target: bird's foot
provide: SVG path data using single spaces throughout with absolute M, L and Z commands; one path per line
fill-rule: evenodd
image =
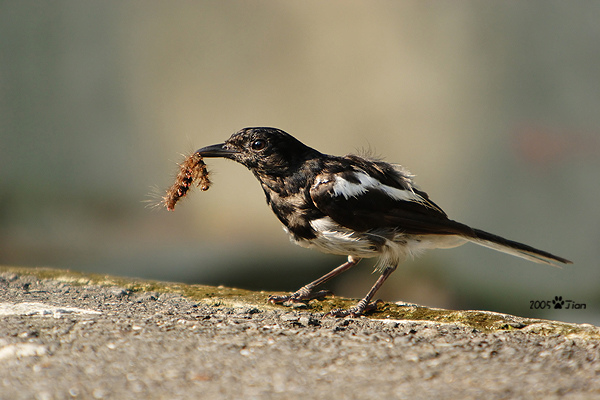
M 369 303 L 363 299 L 355 306 L 348 309 L 336 309 L 332 310 L 325 315 L 327 316 L 338 317 L 342 318 L 347 317 L 353 317 L 351 318 L 362 316 L 365 312 L 375 311 L 380 303 L 384 303 L 380 299 L 373 302 Z
M 275 304 L 282 304 L 283 306 L 292 307 L 304 304 L 310 300 L 315 299 L 321 299 L 328 295 L 332 294 L 332 292 L 327 290 L 323 290 L 315 292 L 311 292 L 308 290 L 303 290 L 304 288 L 289 295 L 280 296 L 272 295 L 268 298 L 268 302 Z

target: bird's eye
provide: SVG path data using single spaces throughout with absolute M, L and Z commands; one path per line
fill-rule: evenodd
M 257 139 L 252 142 L 251 147 L 253 150 L 258 151 L 264 149 L 266 145 L 266 141 L 262 139 Z

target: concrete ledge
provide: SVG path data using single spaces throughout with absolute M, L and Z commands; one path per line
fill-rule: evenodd
M 201 285 L 193 285 L 84 273 L 60 269 L 5 267 L 0 267 L 0 271 L 22 275 L 36 276 L 40 279 L 50 279 L 75 285 L 98 285 L 106 287 L 117 286 L 134 293 L 152 292 L 178 294 L 197 302 L 211 306 L 222 306 L 234 308 L 245 308 L 250 307 L 262 310 L 287 312 L 291 310 L 278 305 L 271 305 L 266 301 L 273 292 L 258 292 L 232 288 Z M 539 319 L 525 318 L 494 312 L 469 310 L 457 311 L 411 305 L 398 305 L 391 302 L 380 305 L 377 312 L 370 313 L 365 317 L 374 320 L 396 320 L 454 324 L 488 332 L 518 329 L 528 332 L 546 335 L 558 334 L 573 337 L 600 339 L 600 328 L 587 324 L 576 324 Z M 358 300 L 339 297 L 330 297 L 322 300 L 312 300 L 307 311 L 323 314 L 333 309 L 352 307 Z
M 600 394 L 600 331 L 598 327 L 519 317 L 482 311 L 458 311 L 386 304 L 367 317 L 351 319 L 326 318 L 321 315 L 331 309 L 353 305 L 355 301 L 336 297 L 310 303 L 309 309 L 292 309 L 267 304 L 268 293 L 227 288 L 160 282 L 41 268 L 0 267 L 0 399 L 41 398 L 341 398 L 505 398 L 509 397 L 584 398 Z

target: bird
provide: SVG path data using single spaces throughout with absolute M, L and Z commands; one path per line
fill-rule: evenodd
M 240 163 L 252 172 L 262 187 L 268 205 L 279 220 L 294 244 L 328 253 L 347 256 L 347 261 L 326 274 L 288 295 L 271 295 L 268 302 L 290 306 L 324 296 L 328 291 L 314 291 L 315 288 L 358 264 L 361 259 L 377 257 L 375 269 L 380 275 L 367 294 L 353 308 L 332 310 L 328 314 L 335 317 L 356 317 L 377 309 L 378 301 L 372 301 L 375 294 L 402 261 L 409 257 L 415 257 L 429 249 L 454 247 L 470 242 L 532 261 L 556 266 L 573 262 L 545 251 L 483 231 L 453 220 L 414 183 L 414 176 L 402 166 L 353 154 L 342 156 L 328 155 L 306 145 L 285 131 L 270 127 L 250 127 L 239 130 L 224 142 L 199 149 L 195 153 L 205 158 L 220 157 Z

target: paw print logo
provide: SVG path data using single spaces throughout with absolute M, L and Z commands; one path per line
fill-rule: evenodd
M 552 300 L 553 306 L 554 304 L 554 309 L 562 309 L 565 302 L 564 301 L 562 298 L 562 296 L 554 296 L 556 297 Z

